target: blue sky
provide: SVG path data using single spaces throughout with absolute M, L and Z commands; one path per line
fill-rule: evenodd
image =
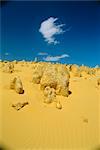
M 1 44 L 0 48 L 1 52 L 1 59 L 14 60 L 14 59 L 21 60 L 25 59 L 26 60 L 34 60 L 35 57 L 37 57 L 39 61 L 51 61 L 64 63 L 69 64 L 75 63 L 80 65 L 83 64 L 91 66 L 95 66 L 96 64 L 100 65 L 100 3 L 95 2 L 79 2 L 75 1 L 71 2 L 65 1 L 44 1 L 39 2 L 31 1 L 12 1 L 6 3 L 2 5 L 1 12 Z

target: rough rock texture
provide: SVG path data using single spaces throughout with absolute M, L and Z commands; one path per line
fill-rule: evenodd
M 56 108 L 58 109 L 62 109 L 62 105 L 61 105 L 60 101 L 56 103 Z
M 47 67 L 46 65 L 45 71 L 43 73 L 40 83 L 40 87 L 42 90 L 46 89 L 44 88 L 48 86 L 55 89 L 56 89 L 57 83 L 56 78 L 57 72 L 56 67 L 52 65 L 48 65 Z
M 11 89 L 15 89 L 15 91 L 19 94 L 23 94 L 24 92 L 22 83 L 19 77 L 15 77 L 12 81 L 11 79 L 10 86 Z
M 8 62 L 7 64 L 6 62 L 3 68 L 3 72 L 9 73 L 13 73 L 14 71 L 14 64 L 12 62 Z
M 43 70 L 44 66 L 42 64 L 38 63 L 37 65 L 37 63 L 33 65 L 33 77 L 32 82 L 38 84 L 39 84 L 43 74 Z
M 71 77 L 80 77 L 80 70 L 78 65 L 73 64 L 73 65 L 70 66 L 70 70 L 71 72 L 70 73 Z
M 46 98 L 50 100 L 47 101 L 51 102 L 53 98 L 51 97 L 56 97 L 51 94 L 50 96 L 50 94 L 51 90 L 53 94 L 55 95 L 54 93 L 56 93 L 56 95 L 57 95 L 68 96 L 69 94 L 69 80 L 70 76 L 67 67 L 66 69 L 66 65 L 57 64 L 45 63 L 36 63 L 35 65 L 34 63 L 33 72 L 33 83 L 41 84 L 40 85 L 40 89 L 44 91 L 44 93 L 46 93 L 48 89 L 49 92 L 47 93 L 49 93 Z M 55 92 L 53 92 L 54 91 L 55 89 Z
M 51 88 L 48 86 L 44 89 L 43 95 L 44 93 L 44 102 L 47 103 L 51 103 L 53 100 L 54 102 L 54 100 L 56 97 L 56 93 L 55 89 Z
M 25 106 L 29 104 L 30 103 L 26 102 L 20 103 L 20 102 L 16 104 L 12 104 L 12 107 L 16 109 L 17 111 L 24 107 Z
M 96 70 L 92 68 L 90 68 L 86 66 L 80 66 L 80 76 L 83 77 L 89 77 L 91 75 L 95 75 L 96 74 Z
M 80 66 L 80 71 L 82 71 L 80 72 L 85 71 L 88 75 L 89 67 L 85 66 Z
M 95 68 L 94 71 L 95 69 L 95 74 L 98 76 L 100 76 L 100 68 Z
M 17 78 L 16 77 L 10 81 L 10 89 L 15 89 L 15 83 Z
M 57 95 L 68 96 L 69 94 L 69 80 L 70 76 L 68 71 L 66 67 L 67 66 L 59 65 L 57 69 L 57 74 L 56 78 L 57 76 L 56 81 L 57 79 L 56 93 Z

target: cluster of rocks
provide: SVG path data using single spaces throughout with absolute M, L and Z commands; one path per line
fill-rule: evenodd
M 33 70 L 33 80 L 32 78 L 33 83 L 38 84 L 40 84 L 40 88 L 43 92 L 44 96 L 44 102 L 46 103 L 50 103 L 54 101 L 56 97 L 56 95 L 60 95 L 68 97 L 69 93 L 69 81 L 70 75 L 68 69 L 67 70 L 66 65 L 57 64 L 45 63 L 36 63 L 35 65 L 34 63 Z
M 56 96 L 59 95 L 63 96 L 68 97 L 70 93 L 69 89 L 69 85 L 70 77 L 84 77 L 86 78 L 93 74 L 93 77 L 96 73 L 100 71 L 100 68 L 90 68 L 86 66 L 79 66 L 74 64 L 72 65 L 65 65 L 56 63 L 56 64 L 49 63 L 43 62 L 34 62 L 36 63 L 30 62 L 31 65 L 32 63 L 33 75 L 32 82 L 35 84 L 40 84 L 40 88 L 43 92 L 44 98 L 44 102 L 49 104 L 55 101 L 56 103 L 56 107 L 59 109 L 63 108 L 62 107 L 61 102 L 56 100 Z M 18 94 L 23 94 L 24 92 L 22 82 L 20 78 L 21 77 L 15 77 L 11 80 L 10 84 L 10 88 L 15 90 Z M 12 61 L 14 62 L 2 62 L 0 67 L 4 68 L 3 69 L 3 72 L 9 73 L 13 73 L 14 71 L 14 65 L 15 65 L 19 62 L 15 61 Z M 100 77 L 97 81 L 97 85 L 100 85 Z M 21 63 L 22 65 L 25 64 L 25 61 L 22 61 Z
M 95 75 L 96 71 L 96 69 L 87 67 L 88 66 L 80 66 L 73 64 L 74 65 L 70 65 L 69 68 L 70 73 L 71 77 L 89 77 L 91 75 Z

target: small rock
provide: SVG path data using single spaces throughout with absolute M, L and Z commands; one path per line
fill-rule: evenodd
M 84 123 L 88 123 L 88 119 L 86 118 L 84 118 L 83 121 Z
M 98 78 L 97 83 L 99 86 L 100 84 L 100 78 Z
M 62 109 L 62 106 L 60 102 L 57 102 L 56 106 L 57 107 L 55 108 Z
M 26 102 L 20 103 L 20 102 L 16 104 L 12 104 L 12 108 L 13 106 L 17 111 L 24 107 L 25 106 L 29 104 L 30 103 Z

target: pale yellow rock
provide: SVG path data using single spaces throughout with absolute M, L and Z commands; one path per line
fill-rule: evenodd
M 64 66 L 59 66 L 58 70 L 57 79 L 56 93 L 57 95 L 68 96 L 69 94 L 69 80 L 70 76 L 68 71 L 66 67 Z
M 20 77 L 15 77 L 15 78 L 11 80 L 10 85 L 10 89 L 14 89 L 18 94 L 23 94 L 24 92 L 22 83 Z
M 69 95 L 69 80 L 70 76 L 68 71 L 65 65 L 56 64 L 56 65 L 49 64 L 44 71 L 43 75 L 41 79 L 40 86 L 42 90 L 46 89 L 44 88 L 48 86 L 55 89 L 56 90 L 56 94 L 58 95 L 67 96 Z
M 81 72 L 84 71 L 88 74 L 89 68 L 88 66 L 80 66 L 80 70 Z
M 24 90 L 23 92 L 23 87 L 21 83 L 16 83 L 15 86 L 15 91 L 19 94 L 23 94 Z
M 55 89 L 57 85 L 56 77 L 57 73 L 55 69 L 56 68 L 50 67 L 49 69 L 49 65 L 47 69 L 46 67 L 46 70 L 44 72 L 40 82 L 40 87 L 43 91 L 45 88 L 45 87 L 50 86 L 50 87 Z
M 70 75 L 72 77 L 80 77 L 80 70 L 78 65 L 73 64 L 73 65 L 70 66 L 70 72 L 71 70 Z
M 19 94 L 23 94 L 24 92 L 22 83 L 19 77 L 16 79 L 15 86 L 15 91 Z
M 10 81 L 10 89 L 15 89 L 15 83 L 17 78 L 16 77 Z
M 44 92 L 44 102 L 46 103 L 50 103 L 54 101 L 56 97 L 56 93 L 55 89 L 51 88 L 48 86 L 44 89 L 43 94 Z
M 85 71 L 81 71 L 81 72 L 80 76 L 85 78 L 89 77 L 89 74 Z
M 3 72 L 9 73 L 13 73 L 14 71 L 14 64 L 12 62 L 8 62 L 7 64 L 6 62 L 3 68 Z
M 25 106 L 29 104 L 28 102 L 22 102 L 24 103 L 19 102 L 15 104 L 12 104 L 12 107 L 16 109 L 17 111 L 21 109 Z
M 37 64 L 37 63 L 33 65 L 33 77 L 32 82 L 38 84 L 40 83 L 43 73 L 43 67 L 45 67 L 41 64 Z
M 60 101 L 56 103 L 56 108 L 58 109 L 62 109 L 62 105 L 61 105 Z
M 3 63 L 5 62 L 0 62 L 0 68 L 3 68 L 5 64 Z

